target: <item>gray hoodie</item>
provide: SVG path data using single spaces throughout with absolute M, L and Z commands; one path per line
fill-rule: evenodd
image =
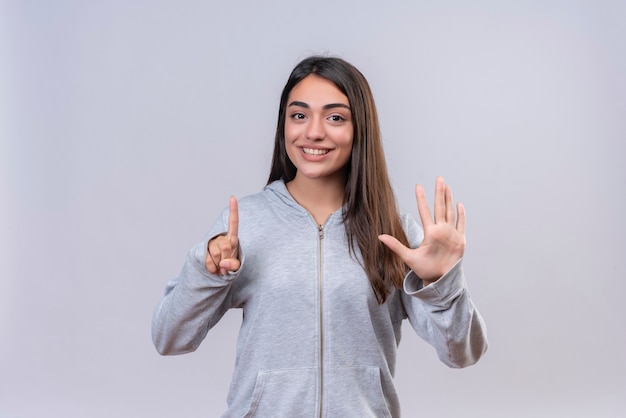
M 424 288 L 415 273 L 409 272 L 404 280 L 404 288 L 391 293 L 384 305 L 378 303 L 363 268 L 350 254 L 340 210 L 332 214 L 323 225 L 317 225 L 312 216 L 291 197 L 282 181 L 276 181 L 257 194 L 241 199 L 239 203 L 239 234 L 241 267 L 237 272 L 222 276 L 210 274 L 204 265 L 209 239 L 227 231 L 229 211 L 225 211 L 203 240 L 191 250 L 179 276 L 168 283 L 164 297 L 154 313 L 152 328 L 153 341 L 160 354 L 179 354 L 194 351 L 227 310 L 233 308 L 243 309 L 243 319 L 238 339 L 235 369 L 228 397 L 228 409 L 222 417 L 400 417 L 400 406 L 393 380 L 402 321 L 407 317 L 417 333 L 435 348 L 441 361 L 451 367 L 464 367 L 474 364 L 487 349 L 486 330 L 482 319 L 469 297 L 460 261 L 438 281 Z M 411 246 L 417 247 L 424 235 L 416 222 L 404 215 L 402 221 Z

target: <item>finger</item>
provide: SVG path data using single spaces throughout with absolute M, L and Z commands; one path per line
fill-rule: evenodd
M 240 269 L 241 264 L 240 260 L 233 258 L 229 258 L 231 259 L 225 259 L 220 262 L 220 268 L 225 270 L 226 271 L 235 272 Z
M 208 248 L 208 252 L 207 256 L 205 260 L 205 265 L 208 271 L 212 274 L 216 274 L 218 271 L 218 265 L 221 259 L 221 255 L 219 251 L 219 247 L 213 242 L 210 242 Z
M 214 263 L 212 258 L 209 256 L 208 255 L 205 261 L 205 266 L 208 272 L 212 274 L 216 274 L 217 270 L 217 268 Z
M 453 198 L 452 194 L 451 189 L 447 184 L 445 187 L 445 196 L 446 222 L 451 223 L 449 224 L 454 224 L 455 218 L 454 206 L 453 202 Z
M 218 260 L 217 264 L 219 268 L 221 275 L 226 275 L 228 272 L 228 268 L 222 265 L 225 260 L 233 259 L 231 258 L 236 256 L 230 241 L 231 240 L 225 239 L 219 242 L 220 254 L 220 260 Z
M 227 235 L 231 243 L 236 243 L 238 238 L 238 225 L 239 221 L 238 210 L 238 204 L 237 200 L 234 196 L 230 196 L 229 209 L 230 209 L 228 223 L 228 230 Z
M 415 189 L 416 198 L 418 210 L 423 227 L 426 228 L 427 225 L 431 225 L 433 222 L 428 204 L 423 187 L 418 184 Z
M 223 239 L 218 242 L 220 255 L 220 259 L 216 263 L 218 266 L 222 259 L 226 259 L 232 257 L 233 255 L 233 250 L 230 241 L 227 239 Z
M 408 248 L 394 237 L 390 235 L 386 234 L 378 235 L 378 239 L 392 251 L 399 256 L 402 260 L 406 262 L 410 253 L 410 249 Z
M 445 222 L 446 218 L 445 199 L 445 188 L 446 186 L 444 180 L 441 176 L 438 176 L 436 180 L 435 190 L 434 209 L 434 222 L 436 223 Z
M 465 234 L 466 215 L 464 206 L 461 202 L 457 203 L 457 216 L 456 227 L 457 231 L 461 233 L 461 234 Z

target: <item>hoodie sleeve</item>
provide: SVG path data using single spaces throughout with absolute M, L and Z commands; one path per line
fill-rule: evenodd
M 221 318 L 230 307 L 232 298 L 230 290 L 233 282 L 239 275 L 243 267 L 244 258 L 240 247 L 239 254 L 241 265 L 238 271 L 224 276 L 209 273 L 205 266 L 208 241 L 215 236 L 226 233 L 228 210 L 225 210 L 220 218 L 209 231 L 204 240 L 195 245 L 189 252 L 179 275 L 167 284 L 164 297 L 154 311 L 152 322 L 152 337 L 155 347 L 159 353 L 165 355 L 180 354 L 195 351 L 205 337 L 207 333 Z
M 457 368 L 466 367 L 476 363 L 488 347 L 486 328 L 482 318 L 472 301 L 469 294 L 463 271 L 463 259 L 461 259 L 443 276 L 437 281 L 424 288 L 422 280 L 411 270 L 404 279 L 402 297 L 409 321 L 418 335 L 434 347 L 441 361 L 450 367 Z M 420 244 L 423 238 L 423 233 L 415 221 L 405 216 L 405 228 L 411 246 L 415 247 Z

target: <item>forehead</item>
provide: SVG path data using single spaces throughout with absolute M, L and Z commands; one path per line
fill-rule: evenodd
M 349 105 L 349 101 L 346 95 L 342 93 L 336 85 L 331 81 L 322 77 L 313 74 L 307 76 L 294 86 L 289 95 L 288 103 L 292 101 L 301 101 L 311 105 L 325 105 L 331 103 L 339 103 Z

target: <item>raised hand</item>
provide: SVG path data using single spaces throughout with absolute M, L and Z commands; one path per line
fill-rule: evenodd
M 210 273 L 215 274 L 225 275 L 230 271 L 237 271 L 241 264 L 238 255 L 238 249 L 239 245 L 238 238 L 238 204 L 235 196 L 230 196 L 229 209 L 228 229 L 227 234 L 218 236 L 209 241 L 207 255 L 205 261 L 205 266 Z
M 461 203 L 457 203 L 456 208 L 457 215 L 455 220 L 455 210 L 451 190 L 441 177 L 437 177 L 435 190 L 434 211 L 434 221 L 431 215 L 422 185 L 417 185 L 415 190 L 418 210 L 424 231 L 424 239 L 421 245 L 415 249 L 408 248 L 398 241 L 395 237 L 385 234 L 379 236 L 379 240 L 397 254 L 423 281 L 425 286 L 437 280 L 447 272 L 463 255 L 465 247 L 465 209 Z

